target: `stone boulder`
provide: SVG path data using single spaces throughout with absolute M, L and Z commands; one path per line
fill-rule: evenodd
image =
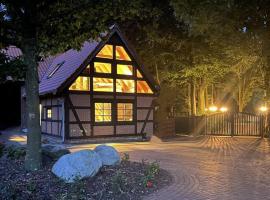
M 44 144 L 46 145 L 42 145 L 42 153 L 52 159 L 55 160 L 59 159 L 62 156 L 70 153 L 70 151 L 64 147 L 59 145 Z
M 82 150 L 80 151 L 62 156 L 54 165 L 52 169 L 52 172 L 58 177 L 69 183 L 76 181 L 74 180 L 79 180 L 86 177 L 92 177 L 96 175 L 101 167 L 102 167 L 102 161 L 98 154 L 94 151 L 90 150 Z
M 94 150 L 100 157 L 102 161 L 102 164 L 107 166 L 114 165 L 118 164 L 120 161 L 120 156 L 116 149 L 114 147 L 105 145 L 98 145 Z

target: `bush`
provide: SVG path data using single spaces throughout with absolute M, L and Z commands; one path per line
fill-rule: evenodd
M 6 149 L 7 155 L 8 158 L 15 159 L 20 159 L 20 158 L 25 156 L 26 155 L 26 151 L 25 148 L 21 147 L 17 147 L 11 146 Z
M 0 158 L 3 156 L 5 147 L 5 144 L 0 142 Z
M 149 164 L 145 172 L 145 175 L 143 179 L 143 184 L 147 187 L 152 187 L 153 185 L 154 179 L 155 181 L 155 176 L 159 174 L 160 170 L 160 167 L 158 162 L 156 160 L 155 162 L 149 163 Z
M 123 193 L 125 189 L 126 181 L 125 176 L 118 172 L 112 177 L 112 189 L 115 194 Z
M 130 157 L 128 153 L 124 153 L 121 159 L 124 163 L 125 162 L 129 161 Z

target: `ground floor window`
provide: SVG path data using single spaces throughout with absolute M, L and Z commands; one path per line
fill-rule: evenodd
M 133 104 L 131 103 L 117 103 L 117 121 L 133 121 Z
M 110 103 L 100 103 L 96 102 L 95 105 L 95 122 L 110 122 L 112 121 L 112 117 L 111 115 L 112 111 L 111 107 L 112 109 L 112 104 Z
M 51 108 L 47 108 L 46 115 L 47 119 L 51 119 L 52 117 L 52 109 Z

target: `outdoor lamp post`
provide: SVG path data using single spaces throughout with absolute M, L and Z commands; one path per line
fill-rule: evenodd
M 222 111 L 223 113 L 228 111 L 228 108 L 226 107 L 221 107 L 220 109 L 221 113 Z

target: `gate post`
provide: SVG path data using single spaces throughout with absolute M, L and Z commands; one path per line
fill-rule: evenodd
M 230 117 L 231 127 L 231 137 L 235 136 L 234 135 L 235 126 L 234 119 L 234 113 L 230 113 Z

